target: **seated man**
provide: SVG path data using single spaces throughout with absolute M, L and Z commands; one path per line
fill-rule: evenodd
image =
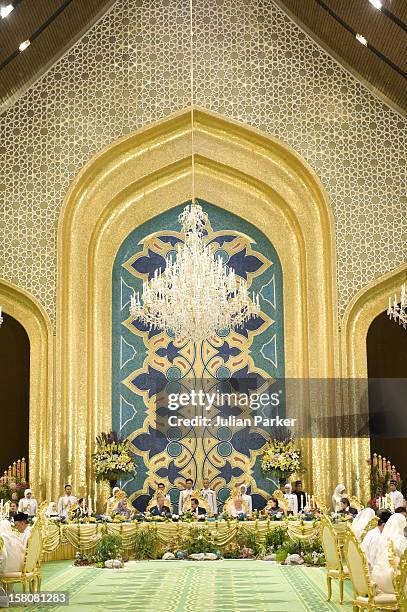
M 199 506 L 199 501 L 197 498 L 193 497 L 192 499 L 191 497 L 191 509 L 190 511 L 192 515 L 201 516 L 206 515 L 206 509 L 202 507 Z
M 154 516 L 160 516 L 171 517 L 171 513 L 170 508 L 167 504 L 167 502 L 166 498 L 163 494 L 159 493 L 158 492 L 157 499 L 157 504 L 151 508 L 151 515 Z
M 383 530 L 386 523 L 392 515 L 389 510 L 383 510 L 380 515 L 377 527 L 367 532 L 361 544 L 361 547 L 365 554 L 368 562 L 370 572 L 376 563 L 377 552 L 381 534 Z
M 14 519 L 14 517 L 17 513 L 18 511 L 17 502 L 13 500 L 10 501 L 10 502 L 8 518 L 10 519 L 8 520 Z
M 357 509 L 353 508 L 350 506 L 350 502 L 348 498 L 342 497 L 339 504 L 338 514 L 352 516 L 353 519 L 358 513 Z
M 31 528 L 28 524 L 28 515 L 24 513 L 17 513 L 14 518 L 14 524 L 16 528 L 20 535 L 20 538 L 25 548 L 26 547 L 28 538 L 31 533 Z

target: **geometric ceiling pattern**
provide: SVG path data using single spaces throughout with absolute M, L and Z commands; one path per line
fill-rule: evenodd
M 336 222 L 338 295 L 340 315 L 353 295 L 365 284 L 407 260 L 406 120 L 370 92 L 293 23 L 271 0 L 201 0 L 195 3 L 195 103 L 257 128 L 284 141 L 307 160 L 321 180 L 329 196 Z M 72 180 L 85 163 L 109 142 L 189 105 L 189 25 L 188 2 L 177 0 L 146 2 L 140 0 L 119 0 L 58 62 L 0 116 L 0 276 L 34 293 L 54 320 L 56 284 L 56 230 L 62 202 Z

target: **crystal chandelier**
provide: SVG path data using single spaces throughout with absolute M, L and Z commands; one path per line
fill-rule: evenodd
M 260 312 L 259 297 L 254 295 L 250 298 L 246 281 L 237 278 L 234 270 L 225 265 L 220 257 L 216 257 L 204 240 L 204 235 L 208 217 L 200 205 L 194 203 L 185 208 L 179 218 L 186 241 L 180 245 L 175 258 L 167 257 L 165 270 L 156 270 L 153 280 L 143 282 L 142 296 L 132 295 L 130 311 L 132 317 L 142 322 L 150 328 L 159 329 L 177 337 L 185 337 L 195 342 L 200 342 L 222 331 L 236 329 Z
M 400 302 L 397 298 L 396 293 L 394 296 L 393 305 L 392 305 L 390 296 L 389 299 L 389 303 L 387 311 L 388 316 L 395 321 L 398 321 L 399 325 L 403 325 L 405 330 L 407 327 L 407 297 L 406 284 L 404 283 L 401 288 L 401 293 Z

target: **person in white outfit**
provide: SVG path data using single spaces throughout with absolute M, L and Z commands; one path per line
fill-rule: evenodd
M 19 513 L 24 513 L 31 517 L 35 516 L 37 512 L 38 508 L 38 504 L 36 499 L 32 495 L 32 490 L 27 488 L 24 492 L 24 497 L 19 501 L 18 510 Z
M 371 572 L 376 562 L 378 547 L 380 541 L 380 537 L 386 523 L 392 515 L 390 511 L 385 510 L 381 512 L 377 527 L 368 531 L 363 540 L 361 544 L 361 547 L 365 554 L 367 559 L 370 572 Z
M 359 512 L 355 517 L 351 525 L 351 529 L 359 540 L 361 537 L 364 530 L 367 526 L 370 521 L 374 518 L 375 514 L 374 510 L 371 508 L 365 508 Z
M 371 572 L 372 581 L 377 584 L 378 588 L 385 593 L 394 593 L 393 579 L 392 579 L 394 570 L 389 561 L 389 545 L 392 544 L 393 549 L 396 560 L 400 558 L 407 546 L 407 540 L 404 534 L 404 530 L 407 524 L 405 516 L 401 512 L 391 516 L 387 522 L 380 537 L 377 552 L 375 564 Z
M 333 510 L 334 512 L 338 512 L 340 508 L 340 503 L 342 498 L 347 496 L 346 495 L 346 489 L 344 485 L 342 484 L 338 484 L 332 496 L 332 504 Z
M 292 493 L 292 489 L 291 485 L 288 483 L 284 485 L 284 498 L 287 499 L 288 503 L 288 511 L 292 512 L 293 516 L 294 515 L 298 514 L 298 503 L 297 496 Z
M 2 538 L 4 546 L 6 550 L 5 560 L 3 562 L 3 574 L 14 572 L 21 572 L 23 567 L 25 555 L 25 547 L 18 533 L 14 531 L 9 521 L 7 520 L 0 520 L 0 537 Z
M 246 485 L 242 484 L 239 488 L 240 497 L 242 498 L 242 501 L 246 503 L 248 510 L 248 514 L 251 515 L 252 513 L 252 496 L 246 493 L 247 489 Z
M 391 505 L 394 510 L 400 507 L 404 507 L 404 498 L 401 492 L 397 490 L 397 481 L 395 480 L 390 480 L 389 483 L 389 490 L 388 495 L 390 499 Z
M 112 490 L 112 496 L 108 498 L 106 506 L 105 516 L 111 516 L 113 510 L 117 502 L 117 495 L 120 491 L 119 487 L 115 486 Z
M 218 513 L 217 509 L 216 494 L 214 490 L 210 488 L 209 478 L 203 478 L 203 488 L 201 489 L 201 493 L 202 497 L 206 500 L 210 508 L 210 513 L 213 515 L 217 515 Z

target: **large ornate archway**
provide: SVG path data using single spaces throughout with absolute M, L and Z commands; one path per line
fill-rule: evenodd
M 58 249 L 59 269 L 58 284 L 57 404 L 62 415 L 62 444 L 56 445 L 60 450 L 58 487 L 68 477 L 72 478 L 78 492 L 91 484 L 91 456 L 95 434 L 111 427 L 111 270 L 118 248 L 131 230 L 158 214 L 191 198 L 191 115 L 184 111 L 112 144 L 88 164 L 79 175 L 68 193 L 60 219 Z M 285 346 L 286 376 L 292 378 L 333 378 L 339 375 L 339 357 L 336 310 L 334 229 L 331 211 L 323 188 L 309 166 L 285 145 L 250 128 L 199 109 L 195 112 L 196 197 L 212 201 L 253 224 L 270 239 L 279 254 L 285 281 Z M 343 443 L 339 452 L 337 441 L 325 439 L 305 441 L 309 471 L 307 478 L 311 487 L 317 478 L 322 495 L 331 489 L 330 479 L 345 477 L 345 457 L 352 451 Z M 313 411 L 323 417 L 333 412 L 329 398 L 320 398 Z
M 30 484 L 37 496 L 45 498 L 49 493 L 50 488 L 54 475 L 54 449 L 51 443 L 52 432 L 58 429 L 58 418 L 52 408 L 53 402 L 53 338 L 51 326 L 48 316 L 45 311 L 35 298 L 25 291 L 4 280 L 0 280 L 0 301 L 5 311 L 19 322 L 25 329 L 29 338 L 30 348 L 29 419 L 29 472 Z M 7 421 L 3 425 L 5 432 L 7 429 Z

